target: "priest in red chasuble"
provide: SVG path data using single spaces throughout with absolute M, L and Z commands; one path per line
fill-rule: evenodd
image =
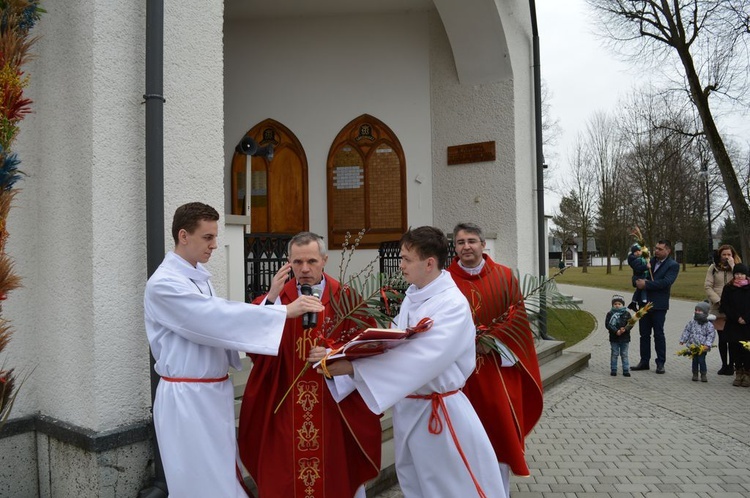
M 532 334 L 522 301 L 523 296 L 518 281 L 509 268 L 495 262 L 483 252 L 486 244 L 481 228 L 472 223 L 461 223 L 454 228 L 454 246 L 457 254 L 448 269 L 457 285 L 469 302 L 477 329 L 488 328 L 500 352 L 488 348 L 480 343 L 477 344 L 477 362 L 475 371 L 465 384 L 464 391 L 472 403 L 490 438 L 507 484 L 510 471 L 519 476 L 529 476 L 529 470 L 526 463 L 524 439 L 541 417 L 543 402 L 541 377 Z M 505 320 L 492 325 L 493 319 L 500 317 L 510 309 Z
M 379 415 L 371 413 L 357 392 L 337 404 L 329 393 L 323 377 L 310 368 L 297 379 L 306 364 L 310 349 L 321 344 L 320 337 L 328 334 L 332 348 L 350 339 L 359 331 L 353 322 L 345 322 L 331 332 L 329 328 L 336 319 L 331 303 L 342 291 L 340 283 L 323 272 L 327 257 L 324 242 L 320 236 L 306 231 L 291 238 L 288 249 L 289 261 L 274 277 L 268 294 L 258 299 L 259 303 L 286 304 L 297 299 L 303 285 L 313 286 L 326 310 L 317 315 L 317 326 L 303 328 L 303 317 L 287 320 L 278 356 L 252 355 L 253 365 L 243 398 L 238 439 L 241 460 L 255 481 L 261 498 L 365 497 L 364 483 L 378 475 L 380 468 L 381 446 L 381 430 Z M 291 269 L 295 276 L 287 282 Z

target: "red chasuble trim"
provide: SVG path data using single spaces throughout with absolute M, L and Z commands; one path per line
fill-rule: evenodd
M 303 497 L 324 496 L 323 483 L 321 476 L 324 458 L 322 444 L 320 437 L 323 425 L 323 411 L 321 405 L 321 397 L 322 391 L 325 387 L 319 379 L 306 379 L 306 374 L 295 386 L 296 395 L 293 410 L 293 419 L 296 442 L 294 446 L 294 459 L 296 463 L 295 496 Z

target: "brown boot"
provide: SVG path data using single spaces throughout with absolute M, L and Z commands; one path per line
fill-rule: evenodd
M 748 370 L 744 370 L 744 375 L 741 382 L 741 386 L 744 387 L 750 387 L 750 373 Z
M 735 378 L 732 384 L 734 386 L 741 386 L 745 373 L 744 370 L 740 369 L 736 369 L 735 372 Z

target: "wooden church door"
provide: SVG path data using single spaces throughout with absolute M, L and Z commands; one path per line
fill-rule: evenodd
M 285 126 L 272 119 L 266 119 L 249 130 L 245 135 L 254 139 L 260 146 L 272 144 L 274 148 L 273 157 L 270 161 L 264 157 L 252 157 L 235 152 L 232 161 L 232 213 L 245 215 L 249 205 L 251 220 L 251 231 L 255 233 L 288 233 L 292 234 L 309 229 L 307 161 L 304 151 L 297 137 Z M 247 165 L 250 161 L 249 182 L 247 176 Z

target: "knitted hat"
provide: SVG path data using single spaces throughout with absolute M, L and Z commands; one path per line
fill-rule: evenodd
M 623 296 L 616 294 L 612 296 L 612 300 L 611 302 L 613 306 L 615 302 L 620 302 L 623 306 L 625 305 L 625 301 L 623 297 Z
M 636 251 L 641 250 L 641 246 L 637 243 L 636 243 L 632 245 L 630 249 L 630 252 L 633 253 Z
M 707 315 L 709 311 L 710 307 L 709 303 L 708 303 L 704 301 L 700 301 L 702 302 L 698 302 L 695 306 L 695 310 L 700 310 L 705 314 Z
M 748 266 L 742 263 L 741 263 L 734 265 L 732 273 L 734 274 L 738 273 L 742 273 L 748 276 Z

